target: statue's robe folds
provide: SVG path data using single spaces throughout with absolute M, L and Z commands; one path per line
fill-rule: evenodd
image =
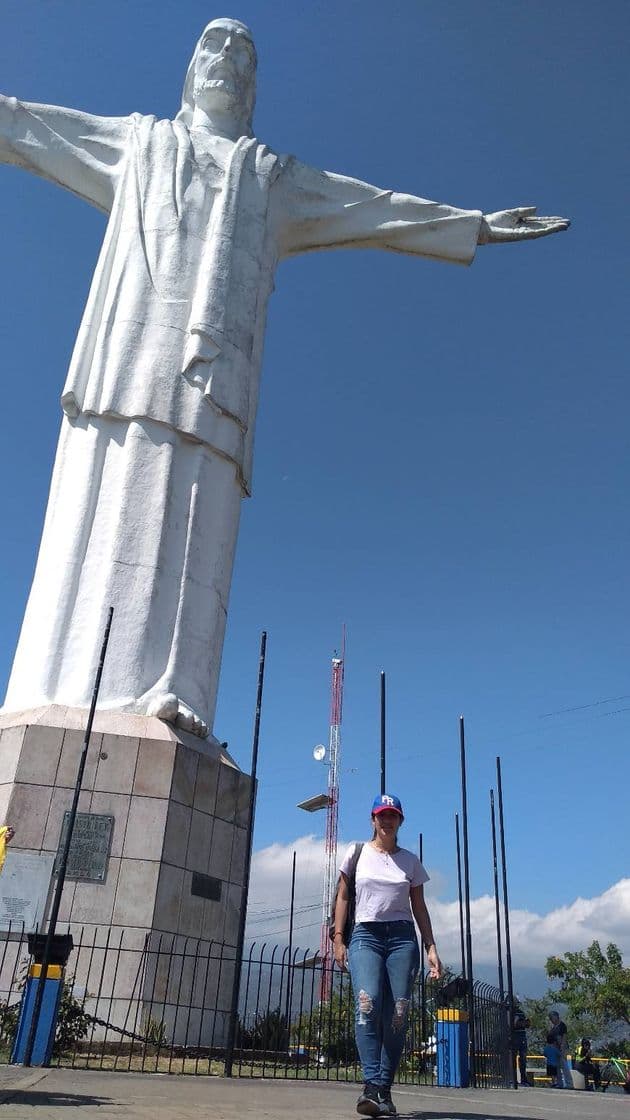
M 245 137 L 235 143 L 183 123 L 146 116 L 107 118 L 0 97 L 0 158 L 60 184 L 110 215 L 62 397 L 64 414 L 38 560 L 5 702 L 5 710 L 15 711 L 50 703 L 88 707 L 106 607 L 114 605 L 115 615 L 100 696 L 101 706 L 145 713 L 153 697 L 170 691 L 212 727 L 241 499 L 250 492 L 253 441 L 267 304 L 278 260 L 296 253 L 334 247 L 380 248 L 466 264 L 474 257 L 481 215 L 313 169 Z

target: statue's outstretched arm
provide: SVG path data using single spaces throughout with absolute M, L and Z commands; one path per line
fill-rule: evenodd
M 324 248 L 345 247 L 369 247 L 420 255 L 463 264 L 471 263 L 478 244 L 524 240 L 544 236 L 567 228 L 570 223 L 564 218 L 536 217 L 536 208 L 528 207 L 483 215 L 479 210 L 465 210 L 419 197 L 381 189 L 361 181 L 311 168 L 290 157 L 274 188 L 281 257 Z
M 68 189 L 106 212 L 111 208 L 117 175 L 123 159 L 130 126 L 130 118 L 104 118 L 71 109 L 18 101 L 15 97 L 0 96 L 0 162 L 12 164 L 39 175 Z
M 477 246 L 482 216 L 481 212 L 461 209 L 415 196 L 382 189 L 359 180 L 311 168 L 290 157 L 274 187 L 274 202 L 277 218 L 281 256 L 328 248 L 351 247 L 379 248 L 465 264 L 471 263 Z

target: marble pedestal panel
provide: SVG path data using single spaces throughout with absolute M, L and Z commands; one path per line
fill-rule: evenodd
M 191 1045 L 222 1045 L 227 1022 L 243 888 L 250 782 L 216 741 L 201 741 L 156 719 L 101 711 L 96 714 L 78 810 L 114 816 L 113 835 L 105 882 L 67 881 L 63 892 L 59 929 L 69 928 L 80 948 L 72 954 L 69 971 L 89 1013 L 141 1034 L 148 1019 L 163 1024 L 168 1041 Z M 36 853 L 57 851 L 64 811 L 70 809 L 87 714 L 84 710 L 51 707 L 32 712 L 0 715 L 0 819 L 16 828 L 12 848 Z

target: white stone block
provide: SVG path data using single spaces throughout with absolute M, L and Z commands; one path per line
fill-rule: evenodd
M 12 844 L 17 848 L 41 849 L 50 807 L 52 794 L 52 788 L 48 786 L 31 784 L 14 785 L 11 797 L 9 811 L 11 823 L 15 829 L 15 837 Z
M 158 877 L 160 866 L 158 861 L 127 859 L 122 858 L 112 920 L 115 925 L 123 927 L 138 926 L 150 929 L 152 925 Z
M 199 760 L 199 754 L 195 751 L 178 744 L 177 748 L 171 793 L 173 800 L 188 806 L 193 806 L 196 779 Z
M 219 779 L 216 802 L 215 815 L 229 822 L 234 822 L 235 818 L 238 798 L 239 772 L 232 767 L 222 764 L 219 769 Z
M 133 787 L 133 783 L 139 746 L 139 739 L 132 737 L 106 734 L 102 737 L 94 786 L 95 790 L 110 792 L 129 793 Z
M 153 921 L 156 928 L 167 933 L 176 933 L 178 929 L 184 874 L 183 868 L 164 863 L 161 866 L 155 902 L 154 917 Z
M 186 863 L 186 858 L 192 814 L 192 810 L 188 806 L 172 801 L 169 803 L 162 855 L 163 860 L 170 864 L 183 868 Z
M 133 792 L 138 795 L 168 798 L 170 794 L 172 782 L 176 748 L 176 742 L 153 740 L 141 740 L 138 754 L 133 786 Z
M 186 867 L 191 870 L 206 874 L 208 870 L 212 840 L 214 821 L 212 817 L 193 808 L 186 857 Z
M 234 826 L 227 822 L 217 818 L 214 823 L 208 872 L 211 876 L 224 880 L 229 880 Z
M 71 921 L 78 923 L 98 923 L 104 925 L 110 925 L 112 921 L 114 905 L 118 883 L 120 864 L 120 858 L 110 858 L 108 862 L 107 875 L 104 883 L 96 882 L 77 882 L 70 917 Z
M 55 785 L 74 789 L 76 781 L 84 737 L 84 731 L 69 729 L 65 730 L 59 763 L 55 779 Z M 92 789 L 103 735 L 97 734 L 92 734 L 89 742 L 82 784 L 83 789 Z
M 248 835 L 244 829 L 236 828 L 234 830 L 231 860 L 229 878 L 232 883 L 242 884 L 244 873 L 244 867 L 247 849 Z
M 130 805 L 123 850 L 123 856 L 132 858 L 156 860 L 161 859 L 164 843 L 168 805 L 168 800 L 152 797 L 132 796 Z
M 47 787 L 52 794 L 43 839 L 38 846 L 47 851 L 57 851 L 60 842 L 64 813 L 70 811 L 73 799 L 73 790 L 66 788 L 53 788 Z M 89 812 L 92 795 L 89 790 L 82 790 L 79 796 L 78 811 L 83 812 Z M 23 787 L 27 789 L 33 787 Z
M 203 936 L 203 930 L 205 906 L 205 899 L 197 895 L 193 895 L 191 891 L 192 881 L 192 871 L 184 871 L 178 927 L 178 932 L 188 938 L 197 939 Z M 188 945 L 188 951 L 192 951 Z
M 28 726 L 25 731 L 18 768 L 16 774 L 16 782 L 32 782 L 42 784 L 54 784 L 60 756 L 64 732 L 63 728 L 55 728 L 35 726 Z
M 131 797 L 127 794 L 120 794 L 97 791 L 91 795 L 89 811 L 93 813 L 114 816 L 114 821 L 110 853 L 111 857 L 120 857 L 123 853 L 123 845 L 125 837 Z M 160 858 L 158 857 L 146 857 L 150 858 Z
M 14 782 L 23 741 L 26 731 L 26 726 L 6 727 L 0 733 L 0 783 Z
M 199 758 L 194 800 L 195 808 L 206 813 L 214 815 L 215 810 L 220 764 L 217 760 L 204 757 Z

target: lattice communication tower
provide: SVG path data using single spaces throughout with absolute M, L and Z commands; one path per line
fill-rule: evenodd
M 322 964 L 322 976 L 320 996 L 322 1003 L 330 998 L 333 961 L 332 944 L 329 937 L 328 922 L 336 889 L 337 873 L 338 814 L 339 806 L 339 768 L 341 749 L 341 732 L 343 697 L 345 649 L 345 627 L 344 629 L 341 656 L 334 656 L 332 660 L 329 745 L 328 795 L 325 848 L 325 859 L 320 956 Z

